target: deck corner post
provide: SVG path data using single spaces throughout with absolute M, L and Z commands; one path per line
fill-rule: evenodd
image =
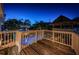
M 22 32 L 18 31 L 16 33 L 16 45 L 18 48 L 18 55 L 20 53 L 21 49 L 21 36 Z
M 72 47 L 75 51 L 78 56 L 79 54 L 79 35 L 75 34 L 77 33 L 72 33 Z

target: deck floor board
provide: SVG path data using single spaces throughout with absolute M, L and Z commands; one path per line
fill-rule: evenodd
M 27 47 L 21 50 L 23 51 L 21 52 L 22 54 L 24 50 L 25 55 L 71 55 L 76 54 L 72 51 L 74 50 L 70 47 L 66 47 L 68 46 L 61 45 L 57 43 L 55 43 L 49 40 L 41 40 L 37 42 L 32 44 L 33 45 L 30 45 Z

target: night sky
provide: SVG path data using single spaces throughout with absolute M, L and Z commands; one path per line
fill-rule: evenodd
M 40 20 L 46 21 L 46 22 L 55 20 L 58 16 L 63 15 L 71 19 L 75 18 L 73 17 L 78 17 L 79 15 L 79 4 L 53 4 L 55 3 L 51 4 L 36 4 L 32 3 L 34 4 L 30 4 L 24 3 L 26 4 L 19 4 L 21 3 L 17 4 L 13 3 L 14 4 L 4 4 L 4 11 L 6 15 L 6 19 L 10 19 L 15 18 L 20 19 L 24 18 L 22 19 L 28 19 L 33 23 L 35 23 L 37 21 L 42 21 Z

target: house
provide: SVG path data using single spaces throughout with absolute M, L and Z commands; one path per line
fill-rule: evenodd
M 74 28 L 78 29 L 79 27 L 79 17 L 77 17 L 73 19 L 72 20 L 67 17 L 60 15 L 62 16 L 60 16 L 54 20 L 52 24 L 53 26 L 53 28 L 57 28 L 68 29 L 74 29 Z

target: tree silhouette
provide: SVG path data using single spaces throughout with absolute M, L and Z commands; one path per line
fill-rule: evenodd
M 31 24 L 30 20 L 28 19 L 26 19 L 23 24 L 28 28 L 30 28 Z
M 30 21 L 29 20 L 22 22 L 21 20 L 15 19 L 8 19 L 8 20 L 4 22 L 4 25 L 5 29 L 10 30 L 19 30 L 22 26 L 26 28 L 28 27 L 26 26 L 30 27 L 30 22 L 29 24 Z
M 36 22 L 36 23 L 32 25 L 30 29 L 37 30 L 42 30 L 43 28 L 43 30 L 47 29 L 51 30 L 52 29 L 52 25 L 49 25 L 51 24 L 47 22 L 47 23 L 43 21 L 39 21 L 41 22 Z

